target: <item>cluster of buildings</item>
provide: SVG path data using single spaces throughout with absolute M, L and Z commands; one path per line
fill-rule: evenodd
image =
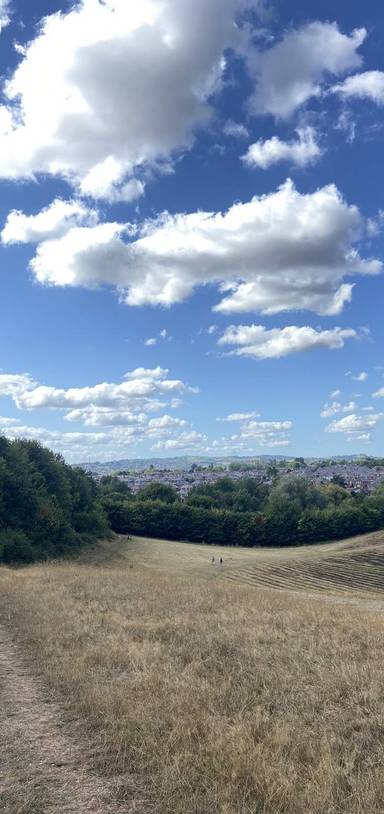
M 149 484 L 161 482 L 174 488 L 183 500 L 194 487 L 214 483 L 221 478 L 229 477 L 233 480 L 240 480 L 245 477 L 254 479 L 259 483 L 271 484 L 277 471 L 271 473 L 270 468 L 263 466 L 253 468 L 246 471 L 241 467 L 237 470 L 232 467 L 228 468 L 198 467 L 187 470 L 181 469 L 152 469 L 141 471 L 128 471 L 115 473 L 135 494 Z M 350 463 L 323 465 L 313 464 L 292 468 L 288 463 L 285 467 L 280 466 L 278 472 L 280 476 L 289 476 L 302 477 L 318 485 L 326 485 L 332 482 L 339 481 L 347 490 L 364 494 L 370 494 L 380 483 L 384 482 L 384 467 L 371 467 Z
M 299 468 L 290 473 L 307 479 L 316 484 L 328 484 L 333 481 L 340 480 L 348 491 L 364 494 L 369 494 L 375 490 L 380 484 L 384 482 L 384 466 L 370 467 L 359 464 L 349 462 L 341 464 L 331 464 L 327 466 L 311 465 Z
M 115 475 L 124 482 L 135 494 L 150 484 L 160 482 L 170 486 L 176 490 L 181 499 L 185 498 L 194 487 L 214 483 L 221 478 L 228 477 L 234 480 L 239 480 L 245 477 L 255 479 L 258 483 L 271 484 L 276 475 L 302 477 L 316 484 L 325 485 L 331 482 L 338 482 L 351 492 L 369 494 L 384 481 L 384 465 L 368 466 L 361 462 L 357 462 L 352 459 L 339 462 L 322 461 L 317 459 L 285 459 L 281 456 L 280 460 L 258 460 L 244 462 L 224 461 L 192 463 L 189 459 L 168 459 L 162 462 L 155 460 L 149 466 L 149 461 L 100 463 L 83 466 L 98 480 L 105 475 Z
M 249 477 L 261 482 L 268 482 L 270 479 L 267 474 L 266 469 L 253 469 L 246 473 L 241 470 L 231 470 L 207 468 L 193 468 L 189 470 L 177 470 L 159 469 L 137 472 L 127 472 L 115 473 L 131 490 L 135 494 L 145 487 L 152 483 L 161 483 L 170 486 L 176 490 L 182 500 L 184 499 L 194 487 L 204 485 L 212 484 L 221 478 L 225 477 L 229 477 L 233 480 L 239 480 L 245 477 Z

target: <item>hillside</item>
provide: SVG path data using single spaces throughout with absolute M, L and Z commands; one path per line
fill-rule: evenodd
M 79 562 L 37 565 L 15 571 L 0 567 L 0 630 L 2 649 L 0 676 L 12 723 L 0 716 L 0 737 L 6 745 L 0 803 L 6 813 L 40 811 L 62 814 L 63 808 L 71 814 L 82 812 L 149 814 L 250 814 L 381 814 L 384 809 L 382 654 L 384 646 L 382 570 L 383 534 L 377 534 L 333 544 L 286 550 L 233 549 L 151 540 L 118 538 L 81 554 Z M 222 567 L 211 556 L 225 558 Z
M 256 587 L 269 587 L 275 589 L 350 595 L 361 594 L 375 594 L 384 597 L 384 532 L 380 531 L 328 544 L 279 549 L 273 548 L 251 549 L 238 547 L 210 546 L 135 537 L 128 542 L 123 536 L 110 543 L 102 544 L 95 550 L 85 555 L 85 561 L 110 567 L 139 567 L 163 573 L 213 580 L 230 580 Z M 220 567 L 220 557 L 224 561 Z

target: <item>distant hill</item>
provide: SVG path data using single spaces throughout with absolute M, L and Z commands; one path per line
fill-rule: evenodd
M 252 461 L 258 462 L 275 461 L 287 461 L 291 460 L 296 456 L 280 455 L 273 454 L 267 455 L 263 454 L 256 456 L 233 456 L 217 457 L 191 456 L 181 456 L 166 458 L 150 458 L 122 459 L 105 462 L 98 461 L 81 463 L 79 466 L 89 472 L 96 474 L 105 474 L 127 470 L 134 471 L 141 471 L 152 467 L 159 470 L 189 470 L 193 464 L 205 466 L 213 465 L 218 466 L 225 466 L 235 463 L 248 463 Z M 333 456 L 333 460 L 350 460 L 350 461 L 364 457 L 363 455 L 344 455 L 342 456 Z M 322 460 L 312 457 L 307 457 L 307 461 Z

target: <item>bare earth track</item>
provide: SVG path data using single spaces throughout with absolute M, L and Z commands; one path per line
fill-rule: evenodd
M 117 814 L 121 809 L 115 804 L 111 804 L 113 789 L 106 781 L 96 777 L 87 769 L 84 750 L 74 732 L 68 732 L 68 724 L 64 724 L 59 708 L 47 697 L 42 685 L 30 674 L 30 670 L 19 653 L 9 634 L 0 626 L 0 739 L 2 756 L 0 774 L 0 809 L 3 814 Z M 125 814 L 130 810 L 125 806 Z

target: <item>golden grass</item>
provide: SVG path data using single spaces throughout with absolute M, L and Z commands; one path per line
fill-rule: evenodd
M 226 579 L 234 556 L 233 567 L 244 567 L 243 557 L 253 556 L 253 566 L 271 561 L 276 568 L 285 556 L 299 568 L 300 551 L 290 552 L 252 552 L 225 550 L 224 569 L 209 566 L 210 549 L 174 544 L 152 544 L 143 540 L 128 544 L 114 542 L 110 560 L 103 546 L 91 556 L 91 563 L 42 565 L 16 571 L 0 570 L 0 616 L 14 626 L 37 667 L 66 704 L 67 710 L 83 719 L 86 734 L 93 739 L 98 769 L 113 774 L 120 771 L 127 796 L 146 794 L 146 811 L 158 814 L 364 814 L 384 813 L 384 697 L 383 682 L 384 620 L 380 602 L 362 600 L 361 605 L 313 601 L 303 593 L 292 594 L 238 584 Z M 337 557 L 349 557 L 348 551 L 356 551 L 356 542 L 331 548 Z M 302 552 L 302 565 L 332 553 L 321 547 L 325 554 Z
M 384 590 L 384 532 L 380 531 L 328 544 L 296 547 L 282 549 L 272 548 L 259 549 L 233 548 L 173 542 L 146 538 L 133 538 L 127 546 L 126 538 L 116 538 L 114 542 L 100 545 L 92 553 L 86 552 L 82 561 L 112 567 L 139 567 L 173 574 L 210 579 L 224 578 L 258 587 L 272 587 L 278 589 L 312 592 L 330 592 L 334 594 L 382 594 Z M 215 566 L 211 567 L 211 557 L 215 556 Z M 222 569 L 219 564 L 221 556 L 224 563 Z

